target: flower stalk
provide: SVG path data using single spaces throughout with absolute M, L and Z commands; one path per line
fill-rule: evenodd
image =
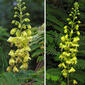
M 72 9 L 71 13 L 69 15 L 70 18 L 67 18 L 68 25 L 65 25 L 64 28 L 64 32 L 65 36 L 64 34 L 61 38 L 60 49 L 61 47 L 61 55 L 59 57 L 61 61 L 62 62 L 58 65 L 61 69 L 62 67 L 62 73 L 65 78 L 67 78 L 67 85 L 69 85 L 70 81 L 69 78 L 70 80 L 70 74 L 71 74 L 76 71 L 74 67 L 76 63 L 77 65 L 77 57 L 76 57 L 78 50 L 79 45 L 78 42 L 80 40 L 79 37 L 80 33 L 79 30 L 79 24 L 81 23 L 78 19 L 79 14 L 80 16 L 79 9 L 79 5 L 77 1 L 76 3 L 75 1 L 74 6 Z M 73 80 L 73 85 L 76 85 L 77 83 L 77 81 L 75 80 Z
M 31 19 L 27 18 L 29 15 L 29 13 L 25 13 L 24 11 L 26 10 L 26 6 L 24 6 L 25 4 L 26 3 L 21 0 L 17 0 L 17 2 L 18 2 L 16 7 L 14 7 L 15 12 L 14 16 L 15 20 L 12 20 L 12 24 L 16 25 L 15 26 L 15 27 L 11 29 L 10 33 L 11 35 L 7 41 L 11 43 L 11 46 L 16 48 L 15 50 L 11 50 L 9 53 L 10 58 L 11 57 L 9 61 L 9 65 L 7 69 L 8 72 L 12 71 L 15 72 L 15 73 L 21 71 L 19 70 L 24 70 L 28 69 L 28 61 L 31 60 L 30 55 L 29 53 L 31 49 L 30 48 L 29 44 L 32 38 L 31 35 L 31 25 L 29 24 L 30 20 Z

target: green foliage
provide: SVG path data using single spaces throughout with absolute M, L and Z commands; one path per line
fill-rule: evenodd
M 6 40 L 6 38 L 10 35 L 7 33 L 7 29 L 0 26 L 0 42 L 2 40 Z
M 14 74 L 9 72 L 5 72 L 5 73 L 0 74 L 0 85 L 19 85 L 19 83 L 18 83 L 16 78 Z
M 32 28 L 32 36 L 33 38 L 31 44 L 30 42 L 31 48 L 31 55 L 34 59 L 36 57 L 37 58 L 37 62 L 39 62 L 43 60 L 44 58 L 44 23 L 42 26 L 38 27 L 36 27 Z

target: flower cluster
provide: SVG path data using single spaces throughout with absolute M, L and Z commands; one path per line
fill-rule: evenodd
M 68 77 L 70 73 L 72 73 L 76 71 L 74 67 L 75 64 L 77 64 L 77 60 L 76 53 L 77 55 L 79 45 L 78 42 L 80 40 L 79 37 L 80 34 L 79 29 L 79 25 L 78 24 L 82 23 L 78 20 L 77 16 L 78 17 L 79 14 L 80 16 L 79 10 L 79 6 L 78 2 L 75 2 L 74 4 L 74 8 L 72 8 L 72 10 L 70 14 L 69 13 L 70 18 L 67 18 L 68 24 L 69 25 L 65 25 L 64 28 L 64 33 L 65 35 L 61 37 L 61 41 L 60 45 L 61 51 L 62 52 L 60 56 L 59 57 L 61 61 L 62 62 L 58 65 L 61 69 L 62 67 L 62 73 L 65 78 L 67 78 Z M 77 81 L 75 80 L 73 80 L 74 85 L 77 84 Z
M 17 0 L 17 2 L 18 2 L 16 7 L 14 7 L 15 12 L 14 17 L 15 18 L 17 19 L 13 20 L 12 21 L 12 25 L 13 23 L 15 27 L 13 28 L 12 29 L 10 32 L 11 35 L 7 41 L 10 42 L 12 47 L 16 46 L 14 47 L 16 47 L 15 49 L 17 50 L 10 50 L 9 55 L 10 56 L 11 56 L 10 60 L 9 61 L 9 65 L 7 69 L 7 71 L 19 72 L 20 68 L 22 70 L 26 70 L 28 67 L 28 61 L 31 60 L 30 55 L 29 53 L 31 49 L 30 50 L 29 43 L 31 40 L 32 39 L 31 34 L 31 25 L 27 23 L 30 22 L 30 19 L 26 17 L 30 16 L 29 15 L 29 13 L 24 13 L 25 8 L 26 10 L 25 2 L 24 2 L 21 0 Z

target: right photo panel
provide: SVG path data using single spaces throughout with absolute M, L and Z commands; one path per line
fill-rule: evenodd
M 46 3 L 47 3 L 46 8 L 46 82 L 47 84 L 45 85 L 85 85 L 85 0 L 47 0 Z

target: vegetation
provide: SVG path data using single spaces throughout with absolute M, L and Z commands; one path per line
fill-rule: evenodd
M 77 58 L 77 64 L 72 66 L 77 70 L 75 72 L 70 74 L 69 77 L 70 82 L 69 85 L 73 85 L 73 80 L 73 79 L 77 81 L 74 81 L 75 82 L 79 84 L 77 85 L 83 85 L 85 84 L 85 80 L 84 75 L 85 75 L 84 71 L 85 67 L 84 68 L 85 58 L 84 60 L 85 52 L 84 54 L 85 50 L 85 45 L 84 40 L 85 42 L 85 37 L 84 22 L 85 24 L 84 17 L 84 5 L 85 1 L 83 0 L 56 0 L 58 1 L 54 0 L 47 0 L 47 44 L 46 42 L 47 46 L 47 61 L 50 61 L 48 62 L 47 63 L 47 85 L 52 85 L 50 84 L 57 85 L 55 84 L 62 85 L 67 85 L 66 79 L 62 76 L 61 70 L 62 69 L 57 66 L 61 63 L 61 59 L 58 57 L 61 55 L 61 51 L 60 47 L 61 39 L 62 36 L 65 36 L 64 32 L 66 32 L 67 21 L 66 19 L 70 19 L 66 17 L 69 17 L 69 12 L 72 13 L 70 10 L 71 10 L 72 7 L 73 9 L 73 5 L 75 1 L 78 1 L 79 5 L 80 15 L 77 20 L 79 20 L 80 18 L 81 23 L 79 25 L 80 28 L 79 29 L 80 33 L 76 33 L 78 34 L 82 34 L 79 36 L 80 40 L 78 44 L 79 46 L 77 56 L 78 60 Z M 64 25 L 65 25 L 66 25 L 65 28 Z M 74 37 L 77 35 L 73 36 Z M 63 26 L 64 28 L 63 30 Z M 69 22 L 70 24 L 70 21 Z M 62 49 L 62 46 L 61 47 Z
M 1 14 L 5 14 L 6 12 L 6 17 L 2 16 L 0 16 L 1 19 L 0 24 L 1 25 L 0 30 L 0 85 L 43 85 L 44 81 L 44 69 L 43 65 L 44 55 L 44 43 L 43 45 L 44 39 L 44 32 L 43 15 L 43 0 L 40 1 L 38 0 L 35 3 L 35 0 L 31 0 L 31 2 L 28 0 L 24 0 L 23 4 L 22 2 L 21 4 L 21 0 L 13 1 L 15 0 L 10 0 L 10 3 L 9 0 L 0 0 L 0 7 L 1 7 L 5 10 L 2 10 Z M 27 47 L 28 48 L 24 50 L 27 51 L 28 51 L 27 49 L 31 49 L 29 53 L 30 54 L 30 58 L 29 56 L 24 59 L 25 57 L 23 58 L 21 58 L 23 62 L 18 62 L 18 63 L 15 62 L 19 56 L 15 56 L 14 50 L 20 50 L 24 48 L 26 45 Z M 24 39 L 24 42 L 21 42 L 21 40 L 19 44 L 14 40 L 15 37 L 15 39 L 19 38 Z M 30 43 L 27 39 L 27 38 L 32 37 L 32 39 Z M 27 19 L 28 15 L 31 20 L 32 21 L 28 23 L 29 19 L 28 18 Z M 27 68 L 23 68 L 23 67 L 24 62 L 25 62 L 26 63 L 25 67 Z M 27 9 L 25 10 L 26 7 L 24 5 L 26 2 Z M 10 39 L 10 37 L 12 41 L 9 45 Z M 39 15 L 37 16 L 36 14 L 38 11 Z M 20 43 L 22 44 L 23 43 L 25 45 L 21 46 Z M 29 42 L 29 45 L 26 44 L 28 44 L 25 40 Z M 39 6 L 41 10 L 38 10 L 38 8 Z M 30 17 L 28 12 L 28 11 L 30 12 Z M 24 16 L 22 20 L 21 21 L 22 16 Z M 29 61 L 28 63 L 28 59 L 32 59 Z M 22 67 L 20 70 L 20 67 L 21 65 Z M 16 10 L 14 13 L 14 9 Z M 21 13 L 23 10 L 23 14 Z M 23 19 L 23 23 L 21 22 Z M 32 7 L 30 6 L 35 5 Z M 12 68 L 15 67 L 16 65 L 16 68 Z M 17 7 L 14 6 L 18 5 L 17 6 Z M 8 10 L 9 11 L 9 15 L 8 12 Z M 20 6 L 23 5 L 22 7 Z M 33 16 L 36 15 L 35 17 Z M 12 25 L 11 23 L 12 20 Z M 28 3 L 28 7 L 27 5 Z M 20 15 L 19 13 L 20 11 Z M 12 30 L 11 28 L 12 26 Z M 10 51 L 11 49 L 11 53 Z M 25 61 L 24 60 L 26 60 L 26 62 Z M 8 14 L 8 17 L 7 15 Z M 14 14 L 16 15 L 13 15 Z M 19 15 L 21 16 L 18 16 Z M 18 53 L 19 55 L 19 52 Z M 10 72 L 7 72 L 8 71 Z

